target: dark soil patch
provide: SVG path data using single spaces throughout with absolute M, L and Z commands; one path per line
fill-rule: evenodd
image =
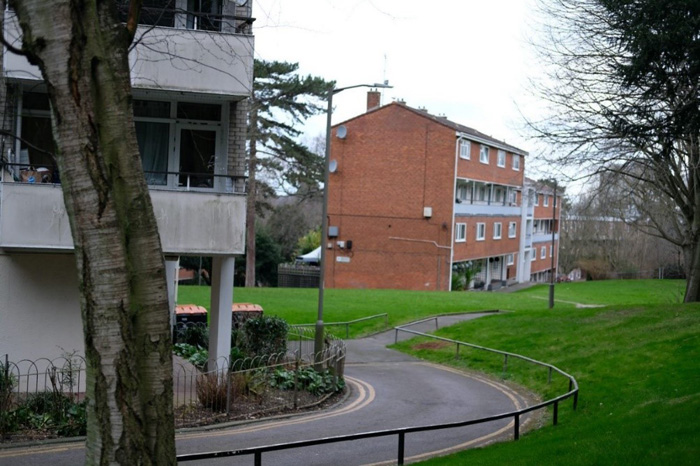
M 446 347 L 450 345 L 450 343 L 442 341 L 430 341 L 416 344 L 412 346 L 412 349 L 419 350 L 433 350 L 440 349 Z
M 328 395 L 316 395 L 306 392 L 299 392 L 295 395 L 293 391 L 270 389 L 262 397 L 254 396 L 239 397 L 232 402 L 228 412 L 224 408 L 215 410 L 195 404 L 180 406 L 175 409 L 175 422 L 176 428 L 195 427 L 233 421 L 260 419 L 283 414 L 293 414 L 325 409 L 338 401 L 344 391 Z

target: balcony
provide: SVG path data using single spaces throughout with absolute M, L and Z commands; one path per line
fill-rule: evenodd
M 244 253 L 245 215 L 246 198 L 243 194 L 228 192 L 175 190 L 151 188 L 151 197 L 164 253 L 175 255 L 228 255 Z M 73 242 L 67 214 L 65 210 L 61 186 L 57 184 L 16 182 L 4 172 L 4 180 L 0 182 L 0 248 L 12 250 L 27 250 L 37 252 L 73 251 Z
M 145 25 L 138 28 L 135 41 L 136 45 L 129 54 L 133 87 L 139 89 L 216 94 L 226 96 L 247 96 L 251 94 L 253 75 L 254 36 L 247 34 L 233 33 L 172 27 L 160 27 Z M 3 67 L 6 78 L 27 81 L 42 81 L 39 69 L 28 62 L 25 57 L 13 54 L 5 50 Z M 6 9 L 4 38 L 7 42 L 17 47 L 21 46 L 21 33 L 15 13 Z
M 494 203 L 490 204 L 483 202 L 476 202 L 472 204 L 467 201 L 462 201 L 464 202 L 454 204 L 454 211 L 456 215 L 479 215 L 488 216 L 492 215 L 517 217 L 521 215 L 521 207 L 517 205 L 512 205 L 500 203 Z
M 549 233 L 543 232 L 536 232 L 533 234 L 532 243 L 551 242 L 552 240 L 552 234 L 550 231 Z M 554 237 L 558 242 L 559 238 L 559 234 L 555 233 Z

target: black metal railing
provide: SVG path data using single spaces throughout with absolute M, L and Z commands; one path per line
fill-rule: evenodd
M 180 191 L 196 190 L 244 194 L 246 190 L 245 182 L 248 176 L 242 175 L 235 175 L 204 173 L 194 172 L 156 171 L 144 170 L 149 188 L 160 188 Z M 15 182 L 34 184 L 60 184 L 60 175 L 57 165 L 22 164 L 18 163 L 0 162 L 0 181 L 6 181 L 4 177 L 9 174 Z M 173 188 L 168 185 L 168 176 L 177 176 L 177 187 Z M 214 180 L 223 179 L 223 186 L 217 189 Z
M 271 445 L 233 450 L 177 455 L 178 462 L 184 462 L 238 456 L 253 456 L 255 466 L 262 466 L 262 454 L 271 452 L 372 438 L 397 436 L 397 463 L 403 466 L 405 459 L 405 434 L 458 428 L 511 418 L 513 419 L 513 440 L 518 440 L 520 436 L 521 417 L 531 412 L 548 407 L 553 405 L 553 425 L 558 425 L 559 405 L 562 401 L 573 397 L 573 410 L 577 408 L 579 388 L 575 378 L 553 365 L 513 353 L 493 349 L 410 330 L 404 327 L 396 327 L 397 336 L 400 331 L 456 344 L 458 356 L 460 346 L 466 346 L 475 349 L 504 355 L 504 369 L 506 369 L 509 357 L 523 360 L 530 363 L 548 368 L 548 383 L 551 383 L 552 372 L 556 372 L 569 380 L 569 388 L 567 392 L 552 399 L 518 410 L 481 418 L 449 423 L 400 428 L 336 436 Z

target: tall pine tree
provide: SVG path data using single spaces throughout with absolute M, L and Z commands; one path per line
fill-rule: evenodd
M 325 108 L 323 101 L 334 84 L 319 77 L 309 76 L 302 77 L 297 74 L 298 63 L 256 60 L 254 70 L 254 92 L 250 107 L 248 136 L 249 142 L 246 253 L 246 287 L 255 287 L 255 221 L 256 213 L 261 211 L 265 199 L 273 195 L 277 189 L 296 189 L 302 186 L 318 186 L 323 178 L 323 157 L 313 152 L 297 139 L 302 133 L 297 127 L 311 116 L 322 112 Z

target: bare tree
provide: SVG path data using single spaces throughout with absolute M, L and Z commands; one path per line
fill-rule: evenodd
M 135 136 L 128 59 L 128 49 L 136 31 L 141 1 L 132 0 L 126 24 L 120 22 L 114 1 L 56 0 L 17 0 L 9 2 L 17 13 L 23 33 L 22 50 L 12 50 L 23 55 L 40 68 L 50 99 L 53 130 L 66 208 L 69 215 L 79 276 L 87 365 L 88 428 L 86 460 L 88 464 L 175 464 L 172 380 L 172 360 L 167 292 L 160 242 Z
M 547 161 L 576 168 L 579 173 L 597 174 L 613 172 L 634 201 L 637 224 L 682 248 L 688 274 L 685 301 L 700 301 L 700 147 L 697 142 L 700 131 L 700 46 L 700 5 L 695 1 L 646 0 L 633 2 L 626 0 L 542 0 L 541 6 L 547 17 L 537 46 L 547 77 L 534 85 L 535 93 L 549 105 L 548 116 L 529 123 L 538 136 L 555 147 Z

